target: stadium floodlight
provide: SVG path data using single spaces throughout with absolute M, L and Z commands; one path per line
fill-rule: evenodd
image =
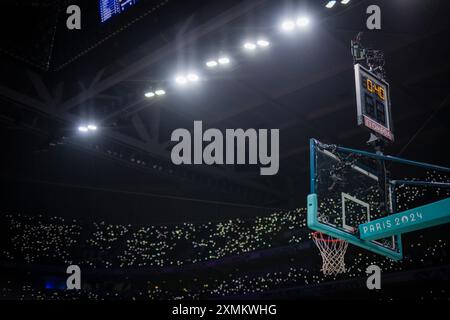
M 94 124 L 90 124 L 87 126 L 88 130 L 93 131 L 97 131 L 97 126 Z
M 199 80 L 199 76 L 198 75 L 194 73 L 189 73 L 187 77 L 188 81 L 193 82 L 197 82 Z
M 187 83 L 187 81 L 186 77 L 182 76 L 178 76 L 175 78 L 175 82 L 180 85 L 183 85 Z
M 268 47 L 270 44 L 270 42 L 264 39 L 261 39 L 257 41 L 257 45 L 261 47 Z
M 305 27 L 309 25 L 310 23 L 310 19 L 307 17 L 299 17 L 296 21 L 296 25 L 299 27 Z
M 218 64 L 216 61 L 212 60 L 211 61 L 207 61 L 206 64 L 207 67 L 212 68 L 216 67 Z
M 332 1 L 328 1 L 328 3 L 324 6 L 327 8 L 333 8 L 336 3 L 336 1 L 334 0 Z
M 155 93 L 157 96 L 161 96 L 166 94 L 165 90 L 161 89 L 159 89 L 155 91 Z
M 224 57 L 220 57 L 218 60 L 219 64 L 224 65 L 226 65 L 230 63 L 230 59 L 226 56 L 222 56 Z
M 197 82 L 201 79 L 200 78 L 197 74 L 192 72 L 186 75 L 178 75 L 175 79 L 176 83 L 180 85 L 185 85 L 189 82 Z M 166 91 L 162 90 L 158 90 L 159 92 L 159 94 L 155 92 L 158 95 L 164 95 Z
M 281 29 L 286 32 L 290 32 L 294 30 L 295 28 L 295 22 L 291 20 L 284 20 L 281 25 Z
M 78 131 L 84 133 L 89 131 L 88 127 L 84 126 L 79 126 L 78 129 Z
M 256 49 L 256 45 L 254 43 L 250 42 L 246 42 L 243 47 L 245 47 L 243 48 L 249 51 L 252 51 Z
M 351 1 L 349 0 L 341 0 L 341 4 L 344 4 L 345 5 L 349 3 Z
M 155 93 L 153 92 L 147 92 L 143 95 L 147 98 L 151 98 L 155 96 Z

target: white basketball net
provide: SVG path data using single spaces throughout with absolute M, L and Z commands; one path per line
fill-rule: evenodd
M 316 232 L 312 234 L 313 240 L 319 249 L 323 260 L 322 271 L 324 275 L 335 275 L 346 272 L 345 266 L 345 262 L 344 258 L 349 243 L 341 239 L 336 239 L 329 236 L 320 232 Z

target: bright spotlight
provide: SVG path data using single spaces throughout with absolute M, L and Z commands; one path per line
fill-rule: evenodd
M 225 65 L 230 63 L 230 59 L 227 57 L 222 57 L 218 59 L 218 61 L 221 65 Z
M 161 96 L 166 94 L 165 90 L 159 89 L 160 90 L 156 90 L 155 93 L 156 95 Z
M 93 124 L 91 124 L 87 126 L 88 130 L 92 131 L 96 131 L 97 130 L 97 126 Z
M 269 41 L 261 39 L 257 41 L 257 45 L 261 47 L 268 47 L 270 45 Z
M 256 45 L 254 43 L 248 42 L 246 43 L 245 43 L 243 47 L 244 47 L 244 49 L 251 51 L 256 49 Z
M 341 4 L 344 4 L 345 5 L 349 3 L 351 1 L 349 0 L 341 0 Z
M 89 131 L 88 127 L 84 126 L 79 126 L 78 129 L 79 132 L 84 132 L 82 133 L 87 132 Z
M 154 97 L 155 95 L 156 94 L 152 92 L 148 92 L 144 94 L 145 97 L 150 98 Z
M 183 85 L 187 83 L 187 79 L 183 76 L 177 76 L 175 80 L 177 84 Z
M 193 73 L 191 75 L 190 73 L 187 77 L 188 80 L 192 82 L 197 82 L 199 80 L 199 76 Z
M 292 31 L 294 30 L 295 26 L 295 25 L 294 21 L 290 20 L 286 20 L 282 22 L 281 27 L 282 30 L 287 32 Z
M 207 62 L 206 61 L 206 66 L 210 68 L 213 68 L 217 66 L 218 64 L 216 61 L 212 60 Z
M 297 26 L 300 27 L 305 27 L 309 25 L 310 23 L 310 22 L 309 18 L 305 17 L 299 17 L 296 22 Z
M 336 1 L 334 0 L 333 1 L 329 1 L 326 5 L 325 7 L 328 8 L 333 8 L 336 3 Z

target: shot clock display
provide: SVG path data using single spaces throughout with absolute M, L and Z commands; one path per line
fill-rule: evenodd
M 363 126 L 376 133 L 387 141 L 394 142 L 394 137 L 391 116 L 389 88 L 389 84 L 362 66 L 358 64 L 355 67 L 355 77 L 358 115 L 358 124 Z

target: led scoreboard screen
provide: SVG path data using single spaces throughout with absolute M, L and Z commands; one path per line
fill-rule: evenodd
M 99 0 L 100 14 L 101 21 L 102 23 L 108 20 L 114 16 L 118 15 L 137 3 L 140 0 Z
M 355 77 L 357 101 L 358 119 L 358 124 L 365 127 L 381 136 L 383 138 L 389 141 L 393 142 L 394 138 L 391 114 L 389 84 L 362 66 L 358 64 L 355 67 Z

